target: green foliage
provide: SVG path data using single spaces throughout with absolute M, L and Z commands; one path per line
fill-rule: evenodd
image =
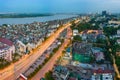
M 120 66 L 120 56 L 116 58 L 116 63 L 119 67 Z
M 116 51 L 119 52 L 120 52 L 120 45 L 116 44 Z
M 77 41 L 81 42 L 82 40 L 82 38 L 78 35 L 77 35 L 73 37 L 73 41 Z
M 3 24 L 2 26 L 6 26 L 7 28 L 7 24 Z
M 106 44 L 108 42 L 106 40 L 102 39 L 98 39 L 97 38 L 96 43 L 102 44 Z
M 104 34 L 105 32 L 106 36 L 115 35 L 117 32 L 117 28 L 111 27 L 105 27 L 103 28 L 104 30 Z
M 10 62 L 6 61 L 6 60 L 1 58 L 0 61 L 0 69 L 4 69 L 6 67 L 10 65 Z
M 53 49 L 53 53 L 54 53 L 60 48 L 58 47 Z
M 99 27 L 98 25 L 93 26 L 91 23 L 82 22 L 84 23 L 79 23 L 78 25 L 72 24 L 71 28 L 72 30 L 76 29 L 80 32 L 86 30 L 91 29 L 95 30 L 100 28 Z
M 116 59 L 116 63 L 118 67 L 118 68 L 120 72 L 120 57 L 119 55 Z
M 45 76 L 45 80 L 54 80 L 54 78 L 52 76 L 52 71 L 50 71 L 46 73 Z
M 14 63 L 19 60 L 22 56 L 17 53 L 16 53 L 12 55 L 13 59 L 12 63 L 13 62 Z

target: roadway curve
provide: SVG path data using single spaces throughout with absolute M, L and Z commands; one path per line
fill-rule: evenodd
M 17 62 L 13 64 L 12 64 L 8 67 L 2 70 L 0 70 L 0 80 L 9 80 L 7 79 L 11 80 L 15 80 L 20 74 L 21 73 L 22 73 L 30 67 L 28 66 L 30 66 L 35 62 L 38 57 L 39 59 L 39 55 L 40 57 L 44 51 L 56 40 L 57 37 L 58 39 L 59 34 L 65 29 L 71 25 L 69 22 L 68 24 L 66 24 L 62 27 L 60 28 L 54 33 L 44 42 L 37 48 L 29 55 L 27 55 L 21 59 Z

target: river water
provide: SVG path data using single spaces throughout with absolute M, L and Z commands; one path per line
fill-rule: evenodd
M 35 21 L 38 22 L 42 22 L 54 20 L 64 19 L 78 16 L 76 15 L 55 15 L 51 16 L 38 17 L 24 18 L 0 18 L 0 25 L 5 24 L 22 24 L 31 23 Z

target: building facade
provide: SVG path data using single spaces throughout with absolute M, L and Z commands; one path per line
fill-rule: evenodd
M 0 58 L 3 59 L 10 61 L 12 61 L 12 54 L 16 53 L 15 52 L 15 47 L 11 41 L 7 39 L 3 38 L 0 38 Z

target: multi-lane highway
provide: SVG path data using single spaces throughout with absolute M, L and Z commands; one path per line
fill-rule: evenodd
M 52 58 L 44 65 L 42 69 L 40 69 L 40 71 L 30 80 L 41 80 L 39 79 L 45 76 L 45 72 L 46 73 L 50 70 L 52 70 L 52 67 L 53 69 L 55 62 L 56 64 L 56 60 L 62 55 L 62 52 L 69 43 L 71 41 L 69 40 L 72 34 L 72 32 L 68 26 L 68 30 L 66 31 L 68 31 L 67 35 L 67 39 L 65 39 L 64 43 L 62 45 Z
M 11 80 L 15 80 L 20 74 L 21 73 L 22 73 L 28 68 L 29 68 L 30 65 L 34 63 L 37 58 L 39 58 L 39 56 L 41 56 L 44 51 L 55 41 L 58 36 L 59 38 L 59 34 L 65 29 L 71 25 L 69 22 L 68 24 L 66 24 L 62 27 L 60 28 L 54 33 L 44 42 L 37 48 L 29 55 L 27 55 L 21 59 L 17 62 L 13 64 L 12 64 L 8 67 L 2 70 L 0 70 L 0 80 L 9 80 L 7 79 Z

